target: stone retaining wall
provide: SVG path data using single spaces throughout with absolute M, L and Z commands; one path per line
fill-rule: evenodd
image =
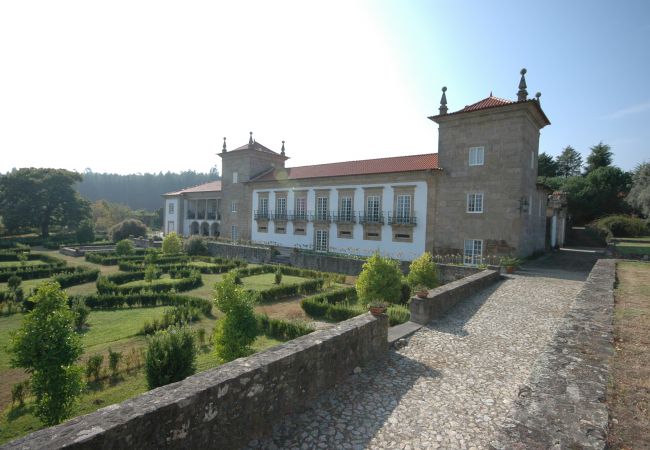
M 491 444 L 494 449 L 554 448 L 605 449 L 608 426 L 608 415 L 605 399 L 607 388 L 610 358 L 613 354 L 613 327 L 612 322 L 616 261 L 601 259 L 596 263 L 583 287 L 552 340 L 535 364 L 526 385 L 520 387 L 516 402 L 496 441 Z
M 239 259 L 254 263 L 268 263 L 272 257 L 272 250 L 266 247 L 262 247 L 241 245 L 218 242 L 207 242 L 208 250 L 211 256 L 225 257 Z
M 265 351 L 192 376 L 180 382 L 161 387 L 119 404 L 106 407 L 88 415 L 75 418 L 63 424 L 36 432 L 6 445 L 3 449 L 45 448 L 100 449 L 133 448 L 138 449 L 185 448 L 237 448 L 271 430 L 273 425 L 287 414 L 301 411 L 319 394 L 345 379 L 355 368 L 384 355 L 387 350 L 388 320 L 386 316 L 376 317 L 365 314 L 343 322 L 330 329 L 314 332 Z
M 430 290 L 427 298 L 412 297 L 410 307 L 411 321 L 423 325 L 441 317 L 456 304 L 488 286 L 496 282 L 500 279 L 500 273 L 495 270 L 484 270 L 479 272 Z
M 115 250 L 115 245 L 99 245 L 95 246 L 90 245 L 86 246 L 73 246 L 63 247 L 59 249 L 59 252 L 64 255 L 76 257 L 84 256 L 88 252 L 110 252 Z

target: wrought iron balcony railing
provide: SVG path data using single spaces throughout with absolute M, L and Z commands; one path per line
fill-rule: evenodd
M 269 220 L 269 212 L 266 210 L 256 210 L 254 213 L 254 219 L 257 220 Z
M 288 215 L 286 211 L 282 212 L 276 212 L 273 212 L 272 217 L 274 220 L 279 221 L 281 220 L 284 221 L 288 220 Z
M 378 211 L 380 212 L 362 213 L 359 214 L 359 223 L 364 224 L 379 224 L 383 225 L 385 222 L 384 214 L 383 211 Z
M 356 223 L 357 219 L 356 218 L 356 213 L 352 211 L 338 211 L 334 213 L 333 212 L 332 218 L 334 223 Z
M 312 221 L 317 222 L 331 222 L 332 220 L 332 216 L 330 212 L 328 211 L 322 211 L 320 212 L 316 212 L 316 213 L 312 215 Z
M 394 215 L 388 212 L 388 224 L 391 225 L 417 226 L 416 215 L 414 214 L 400 214 Z
M 306 222 L 309 221 L 310 215 L 307 211 L 291 211 L 288 215 L 288 220 L 295 221 L 302 221 Z

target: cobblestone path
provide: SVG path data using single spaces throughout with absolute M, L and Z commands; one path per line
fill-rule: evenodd
M 513 275 L 458 306 L 444 319 L 430 324 L 410 337 L 406 347 L 390 352 L 385 360 L 376 362 L 351 376 L 349 380 L 324 394 L 306 412 L 288 417 L 274 428 L 272 435 L 263 440 L 250 441 L 249 448 L 344 449 L 360 448 L 411 449 L 427 448 L 484 449 L 494 437 L 500 423 L 506 416 L 521 384 L 526 381 L 535 360 L 546 344 L 580 288 L 587 273 L 573 270 L 565 275 L 555 267 L 551 270 L 540 264 L 521 275 Z

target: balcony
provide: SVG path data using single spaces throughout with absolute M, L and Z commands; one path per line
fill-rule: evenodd
M 309 214 L 305 211 L 298 211 L 296 212 L 291 212 L 286 216 L 288 216 L 288 220 L 295 221 L 301 221 L 305 222 L 309 221 Z
M 257 220 L 269 220 L 269 212 L 266 210 L 255 210 L 254 213 L 254 219 Z
M 278 221 L 287 221 L 288 219 L 288 215 L 285 211 L 281 212 L 274 212 L 272 215 L 273 220 Z
M 207 215 L 207 220 L 221 220 L 221 215 L 218 211 L 217 213 L 213 212 L 208 212 Z
M 384 214 L 381 210 L 380 212 L 364 213 L 359 213 L 359 224 L 369 224 L 382 225 L 385 223 Z
M 194 211 L 188 210 L 187 215 L 187 219 L 189 220 L 196 219 L 196 213 Z
M 416 226 L 417 224 L 416 218 L 415 214 L 409 215 L 411 214 L 404 214 L 392 215 L 390 212 L 388 215 L 388 225 L 409 226 Z
M 332 221 L 332 216 L 329 211 L 320 211 L 312 215 L 312 221 L 316 223 L 328 223 Z
M 334 223 L 341 224 L 352 224 L 356 223 L 356 216 L 355 212 L 351 211 L 337 211 L 332 215 L 332 219 Z

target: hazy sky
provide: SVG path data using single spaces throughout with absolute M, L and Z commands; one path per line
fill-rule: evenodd
M 586 156 L 589 147 L 602 140 L 613 147 L 615 163 L 627 170 L 650 156 L 650 1 L 549 1 L 539 2 L 503 1 L 225 1 L 221 2 L 111 1 L 20 1 L 0 1 L 0 172 L 23 166 L 51 167 L 123 173 L 193 170 L 206 172 L 221 160 L 216 156 L 226 135 L 229 149 L 247 143 L 249 130 L 259 142 L 277 151 L 285 139 L 290 166 L 437 151 L 437 126 L 426 118 L 438 111 L 441 87 L 445 84 L 451 112 L 490 95 L 515 99 L 520 68 L 527 67 L 528 93 L 542 92 L 541 103 L 552 124 L 541 131 L 541 150 L 556 155 L 569 143 Z

